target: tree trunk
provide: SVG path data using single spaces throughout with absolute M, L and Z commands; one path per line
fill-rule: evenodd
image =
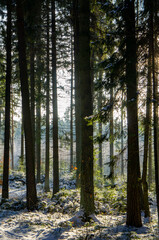
M 49 65 L 50 61 L 49 50 L 50 45 L 49 38 L 49 1 L 47 1 L 47 50 L 46 48 L 47 54 L 47 58 L 46 63 L 47 67 L 46 72 L 47 70 L 47 75 L 46 92 L 46 151 L 45 168 L 45 190 L 46 192 L 50 191 L 49 182 L 49 170 L 50 162 L 49 160 L 50 156 L 49 152 L 50 148 L 50 136 L 49 138 L 50 124 L 49 118 L 50 112 L 50 103 L 49 105 L 50 99 L 50 82 Z
M 79 5 L 78 0 L 73 0 L 73 14 L 74 32 L 74 52 L 75 70 L 75 112 L 76 138 L 76 168 L 77 166 L 76 175 L 76 186 L 79 187 L 80 185 L 80 178 L 81 160 L 81 113 L 80 115 L 81 109 L 80 97 L 79 84 L 79 28 L 78 3 Z
M 52 76 L 53 94 L 53 195 L 57 193 L 59 190 L 59 165 L 58 148 L 58 114 L 57 95 L 57 84 L 56 65 L 56 35 L 55 16 L 55 0 L 52 0 Z
M 154 128 L 154 156 L 155 170 L 155 174 L 156 192 L 157 207 L 158 215 L 158 224 L 159 222 L 159 160 L 158 155 L 159 157 L 158 144 L 158 99 L 157 101 L 158 87 L 157 80 L 155 72 L 156 72 L 155 59 L 155 39 L 156 41 L 154 34 L 154 21 L 156 2 L 151 1 L 149 9 L 150 9 L 150 23 L 151 39 L 152 57 L 152 68 L 153 86 L 153 97 L 154 101 L 153 108 Z
M 6 59 L 7 63 L 6 76 L 6 81 L 5 100 L 5 126 L 4 145 L 4 153 L 3 172 L 3 176 L 2 195 L 2 200 L 5 199 L 7 199 L 9 196 L 9 192 L 8 188 L 9 188 L 8 184 L 9 172 L 9 151 L 10 131 L 10 95 L 11 75 L 11 24 L 11 0 L 7 0 L 7 35 L 6 50 L 7 54 Z
M 31 112 L 32 124 L 33 140 L 33 145 L 34 153 L 33 151 L 34 157 L 35 160 L 35 66 L 34 61 L 35 53 L 34 46 L 34 42 L 32 42 L 30 48 L 30 74 L 31 90 Z
M 121 175 L 124 176 L 124 156 L 123 152 L 124 144 L 124 136 L 123 121 L 123 89 L 122 92 L 122 99 L 121 114 Z
M 12 128 L 11 133 L 11 167 L 13 171 L 14 167 L 14 113 L 13 98 L 13 91 L 14 91 L 12 87 L 11 89 L 11 93 L 12 91 L 11 95 L 12 101 L 11 99 L 11 104 L 12 108 L 11 106 L 12 111 L 11 116 L 11 130 Z
M 110 92 L 110 103 L 111 107 L 110 114 L 110 176 L 112 187 L 114 184 L 114 129 L 113 114 L 113 88 L 111 85 Z M 113 81 L 112 82 L 113 84 Z
M 148 198 L 148 193 L 147 174 L 147 168 L 148 162 L 147 164 L 148 158 L 148 151 L 149 135 L 150 131 L 151 115 L 151 109 L 152 87 L 151 73 L 152 57 L 152 53 L 151 44 L 149 44 L 149 50 L 148 69 L 148 76 L 147 91 L 147 95 L 146 114 L 145 124 L 144 137 L 144 150 L 143 169 L 142 179 L 143 189 L 143 196 L 144 204 L 145 218 L 150 217 L 150 212 Z M 151 43 L 151 38 L 150 41 Z
M 23 114 L 20 115 L 22 115 L 21 118 L 22 118 L 21 123 L 21 155 L 20 164 L 23 170 L 24 162 L 24 131 L 23 118 Z
M 98 145 L 99 151 L 99 160 L 100 174 L 102 178 L 103 175 L 103 165 L 102 150 L 102 142 L 100 141 Z M 99 113 L 102 107 L 102 89 L 100 89 L 98 93 L 98 111 Z M 100 120 L 98 123 L 98 129 L 99 135 L 101 138 L 102 134 L 102 123 Z M 100 69 L 99 76 L 99 82 L 101 85 L 102 81 L 102 72 Z
M 148 167 L 148 183 L 149 189 L 151 189 L 152 181 L 152 131 L 151 124 L 152 120 L 151 120 L 150 124 L 149 135 L 149 144 L 148 148 L 149 152 L 148 153 L 149 155 L 148 160 L 149 158 Z M 150 115 L 150 119 L 152 119 L 152 108 L 152 104 L 151 104 L 150 108 L 151 107 L 150 111 L 151 111 Z
M 22 101 L 22 106 L 24 122 L 25 141 L 26 163 L 26 174 L 27 196 L 27 206 L 28 210 L 30 210 L 34 209 L 37 203 L 36 187 L 35 182 L 35 170 L 33 154 L 34 149 L 33 148 L 32 126 L 31 119 L 31 114 L 29 102 L 29 98 L 28 77 L 27 71 L 26 52 L 25 36 L 24 29 L 24 22 L 23 3 L 19 0 L 17 0 L 16 13 L 17 11 L 17 23 L 18 43 L 19 57 L 20 79 L 21 83 Z
M 90 66 L 90 7 L 90 1 L 80 0 L 79 3 L 79 64 L 79 77 L 80 81 L 81 111 L 81 160 L 82 158 L 81 165 L 81 197 L 80 204 L 85 216 L 85 220 L 89 220 L 89 215 L 94 214 L 94 194 L 93 173 L 93 139 L 92 141 L 93 135 L 93 127 L 91 124 L 89 127 L 86 118 L 93 114 L 92 91 L 91 87 L 92 87 L 91 71 Z
M 70 171 L 72 171 L 74 166 L 73 165 L 73 49 L 72 34 L 72 28 L 71 30 L 71 94 L 70 109 Z
M 142 226 L 140 208 L 140 184 L 139 180 L 140 178 L 139 174 L 140 170 L 139 159 L 139 155 L 138 132 L 138 124 L 137 101 L 137 85 L 136 64 L 137 60 L 136 53 L 135 25 L 135 20 L 134 1 L 129 0 L 125 0 L 125 16 L 126 38 L 126 71 L 127 93 L 127 104 L 128 126 L 128 161 L 127 184 L 127 218 L 126 223 L 131 226 L 140 227 Z

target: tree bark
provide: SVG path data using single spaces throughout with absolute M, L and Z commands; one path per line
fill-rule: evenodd
M 49 182 L 49 176 L 50 158 L 49 160 L 50 156 L 49 152 L 50 148 L 50 139 L 49 135 L 50 129 L 50 120 L 49 122 L 50 114 L 50 103 L 49 105 L 50 99 L 50 79 L 49 68 L 50 58 L 49 49 L 50 45 L 49 36 L 50 38 L 49 29 L 49 1 L 47 1 L 47 50 L 46 48 L 47 54 L 46 67 L 47 75 L 46 92 L 46 148 L 45 165 L 45 190 L 46 192 L 50 191 Z
M 103 175 L 103 165 L 102 150 L 102 142 L 100 141 L 98 145 L 99 151 L 99 164 L 101 178 Z M 98 93 L 98 111 L 99 113 L 102 107 L 102 90 L 100 89 Z M 99 135 L 101 138 L 102 134 L 102 123 L 100 120 L 98 123 L 98 129 Z M 99 75 L 99 82 L 101 85 L 102 81 L 102 70 L 100 70 Z
M 9 196 L 9 185 L 8 181 L 9 175 L 9 151 L 10 131 L 10 95 L 11 75 L 11 67 L 12 69 L 11 62 L 11 18 L 11 0 L 7 0 L 7 37 L 6 48 L 7 54 L 6 59 L 7 63 L 6 76 L 6 81 L 5 100 L 5 126 L 4 145 L 4 152 L 3 171 L 3 176 L 2 195 L 2 202 L 3 200 L 3 199 L 7 199 Z
M 58 113 L 57 96 L 57 79 L 56 68 L 57 70 L 56 63 L 56 35 L 55 16 L 55 0 L 52 0 L 52 76 L 53 94 L 53 195 L 57 193 L 59 190 L 59 165 L 58 146 Z
M 92 90 L 92 84 L 90 64 L 90 1 L 80 0 L 79 3 L 79 73 L 80 85 L 81 119 L 81 160 L 82 158 L 81 165 L 81 197 L 80 201 L 81 207 L 84 213 L 86 221 L 89 220 L 89 215 L 94 214 L 94 195 L 93 172 L 93 127 L 91 124 L 89 127 L 86 118 L 92 115 L 93 113 Z
M 76 138 L 76 168 L 77 166 L 76 175 L 76 186 L 79 187 L 80 185 L 80 178 L 81 160 L 81 113 L 80 115 L 81 109 L 80 97 L 79 84 L 79 25 L 78 6 L 78 0 L 73 0 L 73 17 L 74 35 L 74 52 L 75 70 L 75 112 Z
M 70 171 L 72 171 L 74 166 L 73 165 L 73 50 L 72 35 L 72 28 L 71 30 L 71 94 L 70 109 Z
M 25 141 L 26 163 L 26 174 L 27 196 L 27 206 L 28 210 L 33 210 L 36 206 L 37 202 L 37 198 L 35 180 L 35 171 L 33 150 L 34 152 L 33 145 L 33 136 L 32 131 L 31 114 L 29 102 L 29 98 L 28 77 L 27 69 L 26 52 L 25 36 L 24 27 L 24 22 L 23 3 L 19 0 L 17 0 L 16 10 L 17 16 L 17 22 L 18 44 L 19 57 L 20 79 L 21 83 L 22 101 L 22 107 L 24 123 Z
M 114 184 L 114 125 L 113 118 L 114 120 L 113 113 L 113 88 L 111 85 L 110 92 L 110 103 L 111 107 L 110 114 L 110 176 L 112 187 Z M 112 82 L 113 84 L 113 79 Z
M 143 189 L 143 196 L 144 204 L 145 218 L 150 217 L 150 212 L 148 198 L 148 193 L 147 174 L 148 156 L 148 151 L 149 135 L 150 131 L 151 115 L 151 109 L 152 87 L 151 71 L 152 59 L 152 53 L 151 44 L 149 44 L 149 50 L 148 69 L 148 77 L 147 90 L 147 94 L 146 113 L 145 125 L 144 136 L 144 150 L 143 169 L 142 179 Z
M 123 152 L 124 144 L 124 135 L 123 120 L 123 89 L 122 92 L 122 98 L 121 103 L 122 101 L 121 112 L 121 175 L 124 176 L 124 156 Z
M 126 72 L 127 94 L 127 98 L 128 132 L 128 161 L 127 184 L 127 218 L 126 223 L 131 226 L 140 227 L 142 226 L 140 208 L 140 178 L 139 171 L 140 173 L 139 156 L 138 132 L 138 124 L 137 101 L 137 83 L 136 64 L 137 60 L 136 53 L 136 49 L 135 26 L 135 20 L 134 1 L 129 0 L 125 0 L 125 13 L 126 47 Z
M 30 75 L 31 91 L 31 112 L 32 124 L 33 140 L 33 146 L 34 152 L 33 150 L 34 158 L 35 160 L 35 66 L 34 59 L 35 57 L 34 42 L 32 42 L 30 48 Z

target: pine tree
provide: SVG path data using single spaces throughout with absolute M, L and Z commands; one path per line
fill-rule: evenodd
M 21 84 L 22 100 L 22 106 L 24 123 L 25 141 L 26 163 L 26 175 L 27 197 L 27 206 L 28 210 L 31 210 L 35 208 L 37 203 L 36 185 L 35 182 L 35 170 L 33 148 L 33 138 L 32 131 L 31 114 L 29 100 L 28 76 L 27 70 L 26 51 L 25 35 L 24 28 L 24 20 L 23 3 L 19 0 L 17 0 L 16 4 L 17 22 L 18 47 L 19 58 L 20 80 Z

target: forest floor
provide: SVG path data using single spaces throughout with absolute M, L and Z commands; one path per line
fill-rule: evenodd
M 0 207 L 0 239 L 10 240 L 11 239 L 19 239 L 21 240 L 26 239 L 30 240 L 32 239 L 51 240 L 62 239 L 71 240 L 75 239 L 84 240 L 92 239 L 101 240 L 108 239 L 106 240 L 117 239 L 123 240 L 134 239 L 145 239 L 143 240 L 159 239 L 157 233 L 158 229 L 157 220 L 157 210 L 152 196 L 150 200 L 151 204 L 151 223 L 145 222 L 143 216 L 143 226 L 140 228 L 129 227 L 125 225 L 126 217 L 125 211 L 126 203 L 125 185 L 123 184 L 112 189 L 108 186 L 103 189 L 95 188 L 95 196 L 96 216 L 98 222 L 85 223 L 83 226 L 75 226 L 75 225 L 71 218 L 79 211 L 79 205 L 80 197 L 79 190 L 75 190 L 75 181 L 65 176 L 60 182 L 61 190 L 52 200 L 52 192 L 46 193 L 43 192 L 43 184 L 38 184 L 37 186 L 39 202 L 37 211 L 29 212 L 26 210 L 25 189 L 25 177 L 15 175 L 10 177 L 10 200 L 4 203 Z

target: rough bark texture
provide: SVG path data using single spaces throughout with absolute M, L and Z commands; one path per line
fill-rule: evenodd
M 124 156 L 123 152 L 124 144 L 124 136 L 123 121 L 123 89 L 122 92 L 122 98 L 121 102 L 122 100 L 121 113 L 121 175 L 124 176 Z
M 137 88 L 136 65 L 136 50 L 135 27 L 135 20 L 134 5 L 134 1 L 129 0 L 125 0 L 125 16 L 126 38 L 126 72 L 127 94 L 127 104 L 128 126 L 128 161 L 127 184 L 127 218 L 126 223 L 131 226 L 140 227 L 142 226 L 141 220 L 140 205 L 140 180 L 139 171 L 140 167 L 139 166 L 139 156 L 138 133 L 138 124 L 137 101 Z
M 101 178 L 103 175 L 103 165 L 102 150 L 102 142 L 100 141 L 98 146 L 99 148 L 99 164 Z M 100 89 L 98 93 L 98 111 L 99 113 L 102 107 L 102 90 Z M 102 134 L 102 123 L 100 120 L 98 123 L 98 129 L 99 135 L 101 138 Z M 102 72 L 100 69 L 99 76 L 99 82 L 101 85 L 102 81 Z
M 50 151 L 50 139 L 49 135 L 50 129 L 50 120 L 49 122 L 50 114 L 50 103 L 49 105 L 50 99 L 50 82 L 49 65 L 50 61 L 49 50 L 50 45 L 49 38 L 49 5 L 49 1 L 47 1 L 47 46 L 46 53 L 47 51 L 46 68 L 47 75 L 46 92 L 46 141 L 45 164 L 45 190 L 46 192 L 50 191 L 49 182 L 49 175 L 50 159 L 49 149 Z
M 92 84 L 91 80 L 90 59 L 90 25 L 89 20 L 90 22 L 90 1 L 80 0 L 79 3 L 79 73 L 80 85 L 81 107 L 81 155 L 82 153 L 81 160 L 81 199 L 80 204 L 81 202 L 81 208 L 84 212 L 87 221 L 88 220 L 88 216 L 94 212 L 94 195 L 93 174 L 93 139 L 92 141 L 93 133 L 93 126 L 88 125 L 86 118 L 87 117 L 93 114 L 92 92 L 92 88 L 91 90 Z
M 79 187 L 80 185 L 80 177 L 81 159 L 81 118 L 80 114 L 81 110 L 80 96 L 79 87 L 79 27 L 78 8 L 78 0 L 73 0 L 73 13 L 74 31 L 74 52 L 75 70 L 75 116 L 76 134 L 76 168 L 77 166 L 76 175 L 76 186 Z
M 32 124 L 33 140 L 33 146 L 34 152 L 33 150 L 34 158 L 35 160 L 35 65 L 34 61 L 35 55 L 34 43 L 31 43 L 30 52 L 30 75 L 31 91 L 31 116 Z
M 52 76 L 53 94 L 53 195 L 57 193 L 59 190 L 59 167 L 58 140 L 58 114 L 57 95 L 57 83 L 56 64 L 56 36 L 55 17 L 55 0 L 52 0 Z
M 153 100 L 154 98 L 153 104 L 154 102 L 153 107 L 154 128 L 154 156 L 155 170 L 155 174 L 156 192 L 157 207 L 158 215 L 158 223 L 159 221 L 159 160 L 158 141 L 158 101 L 157 97 L 158 91 L 158 83 L 156 76 L 156 72 L 157 70 L 155 64 L 155 51 L 156 51 L 155 47 L 156 43 L 155 44 L 156 38 L 154 31 L 154 21 L 156 1 L 151 1 L 149 6 L 150 12 L 150 20 L 151 38 L 152 57 L 152 68 L 153 86 Z
M 152 89 L 152 54 L 151 33 L 151 29 L 150 32 L 149 37 L 150 35 L 149 42 L 149 50 L 148 69 L 148 76 L 147 91 L 147 95 L 146 114 L 145 124 L 144 139 L 144 150 L 143 169 L 142 179 L 143 189 L 143 193 L 144 207 L 145 217 L 150 217 L 150 212 L 148 198 L 148 193 L 147 174 L 148 156 L 149 134 L 150 132 L 151 116 L 151 107 Z M 150 30 L 151 21 L 150 19 L 149 22 L 149 28 Z
M 114 184 L 114 129 L 113 114 L 113 87 L 111 87 L 110 92 L 110 103 L 111 107 L 110 114 L 110 176 L 112 187 Z
M 5 100 L 5 126 L 4 145 L 4 152 L 3 171 L 3 176 L 2 195 L 2 199 L 7 199 L 9 196 L 8 188 L 9 188 L 8 184 L 9 170 L 9 150 L 10 132 L 10 93 L 11 75 L 11 0 L 7 0 L 7 37 L 6 48 L 7 54 L 6 58 L 7 62 L 6 77 L 6 81 Z
M 72 34 L 72 30 L 71 32 L 71 94 L 70 109 L 70 171 L 72 171 L 74 166 L 73 159 L 73 49 Z
M 19 0 L 17 0 L 16 13 L 17 11 L 17 22 L 18 44 L 19 60 L 20 76 L 21 85 L 22 99 L 22 106 L 24 123 L 25 141 L 26 163 L 26 174 L 27 196 L 27 206 L 28 210 L 30 210 L 34 209 L 37 203 L 37 198 L 35 180 L 35 171 L 33 153 L 33 143 L 32 130 L 31 117 L 31 113 L 29 103 L 29 98 L 28 77 L 27 71 L 26 52 L 25 38 L 24 27 L 24 20 L 23 7 L 23 3 Z

